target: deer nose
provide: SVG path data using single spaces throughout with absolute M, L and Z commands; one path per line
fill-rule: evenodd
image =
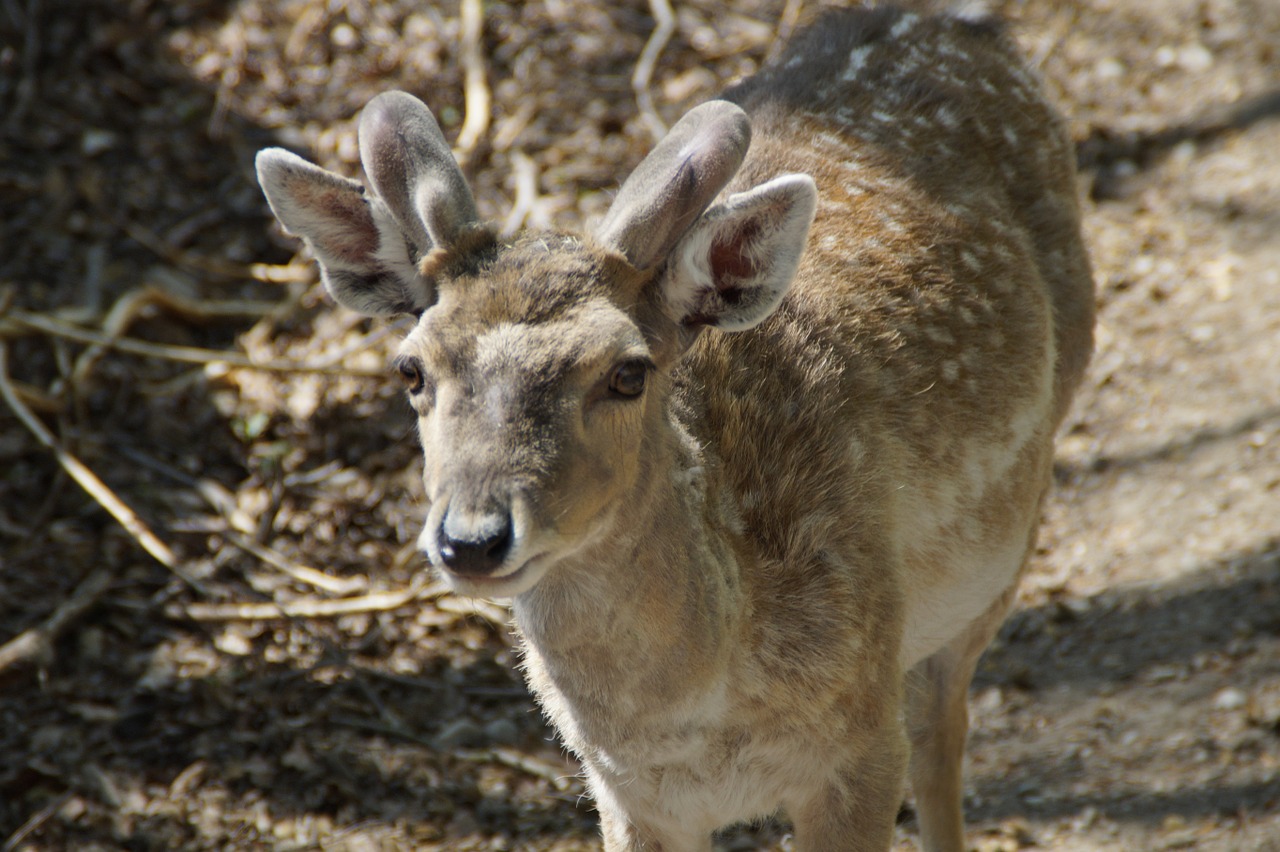
M 510 514 L 506 510 L 477 513 L 451 510 L 446 513 L 438 539 L 440 557 L 445 567 L 454 574 L 475 576 L 490 574 L 499 569 L 509 552 L 512 539 L 512 526 Z

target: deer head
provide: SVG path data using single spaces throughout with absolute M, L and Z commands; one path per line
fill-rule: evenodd
M 287 230 L 303 238 L 321 265 L 324 283 L 337 302 L 367 315 L 417 314 L 419 323 L 403 342 L 395 364 L 419 418 L 428 511 L 419 547 L 461 593 L 511 597 L 530 588 L 553 566 L 630 523 L 635 494 L 649 478 L 669 475 L 660 461 L 669 454 L 672 428 L 666 406 L 671 370 L 704 329 L 738 332 L 764 321 L 777 307 L 796 272 L 816 205 L 816 187 L 807 175 L 785 175 L 715 201 L 741 167 L 751 134 L 745 113 L 726 101 L 712 101 L 687 113 L 625 182 L 610 210 L 592 235 L 524 234 L 504 241 L 478 219 L 475 202 L 428 107 L 406 93 L 378 95 L 364 110 L 358 128 L 360 153 L 371 190 L 278 148 L 257 155 L 257 173 L 272 210 Z

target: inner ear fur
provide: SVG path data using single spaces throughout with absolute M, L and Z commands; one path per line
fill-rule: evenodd
M 742 330 L 758 324 L 777 308 L 797 272 L 817 205 L 817 187 L 808 175 L 795 174 L 778 177 L 743 193 L 737 193 L 706 211 L 677 244 L 662 290 L 672 316 L 687 326 L 711 326 L 728 331 Z

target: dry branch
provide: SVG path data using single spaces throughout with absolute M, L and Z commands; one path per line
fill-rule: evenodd
M 239 532 L 229 531 L 226 535 L 233 544 L 265 563 L 272 566 L 298 581 L 330 593 L 340 595 L 349 594 L 364 586 L 365 580 L 354 578 L 338 578 L 313 568 L 292 562 L 275 550 L 260 544 Z
M 486 79 L 482 41 L 483 29 L 483 0 L 463 0 L 461 11 L 462 41 L 462 61 L 464 69 L 464 101 L 465 117 L 457 139 L 457 148 L 461 160 L 467 159 L 488 130 L 490 122 L 491 104 L 491 95 Z
M 34 814 L 7 839 L 3 846 L 0 846 L 0 852 L 12 852 L 22 847 L 23 842 L 61 809 L 75 796 L 75 792 L 67 792 L 55 798 Z
M 38 626 L 27 629 L 0 647 L 0 672 L 19 664 L 32 661 L 45 655 L 52 644 L 78 617 L 93 606 L 101 597 L 110 585 L 112 574 L 104 569 L 98 569 L 91 574 L 75 589 L 70 598 L 62 602 L 46 620 Z
M 287 283 L 312 280 L 315 274 L 309 264 L 290 264 L 281 266 L 265 264 L 243 264 L 205 256 L 186 251 L 168 243 L 158 235 L 135 222 L 125 222 L 122 227 L 130 237 L 162 258 L 176 265 L 202 272 L 232 278 L 250 278 L 269 283 Z
M 408 588 L 396 591 L 379 592 L 351 598 L 333 599 L 300 599 L 281 603 L 271 602 L 252 602 L 217 604 L 194 603 L 169 610 L 174 617 L 186 617 L 196 621 L 219 621 L 323 618 L 354 614 L 392 611 L 432 594 L 433 587 L 414 584 Z
M 650 8 L 657 24 L 645 45 L 636 64 L 632 78 L 632 85 L 641 117 L 656 142 L 660 141 L 666 134 L 668 128 L 656 111 L 649 88 L 651 83 L 657 60 L 676 28 L 676 17 L 668 0 L 649 0 Z
M 522 152 L 517 151 L 512 154 L 512 161 L 514 169 L 515 195 L 511 210 L 502 226 L 502 232 L 507 235 L 513 234 L 525 225 L 526 221 L 538 202 L 538 165 L 529 157 Z
M 161 344 L 124 337 L 115 337 L 44 316 L 17 309 L 10 309 L 0 321 L 0 338 L 15 335 L 15 330 L 24 328 L 42 333 L 142 356 L 202 365 L 223 364 L 238 368 L 274 372 L 308 373 L 334 375 L 382 376 L 385 370 L 310 365 L 295 362 L 277 361 L 256 362 L 242 353 L 193 347 Z
M 163 565 L 194 588 L 200 589 L 200 583 L 186 571 L 176 556 L 115 493 L 85 465 L 62 446 L 42 422 L 32 414 L 18 396 L 10 380 L 8 368 L 8 346 L 0 339 L 0 394 L 19 419 L 41 444 L 52 451 L 60 465 L 80 486 L 117 520 L 142 548 Z
M 766 56 L 766 62 L 776 59 L 788 42 L 798 22 L 805 0 L 787 0 L 775 29 L 775 38 Z
M 253 317 L 258 318 L 268 314 L 277 307 L 274 302 L 214 301 L 204 302 L 180 298 L 151 286 L 145 286 L 133 289 L 115 301 L 102 322 L 102 331 L 113 340 L 121 338 L 127 329 L 151 307 L 158 307 L 187 319 L 202 321 L 215 318 Z M 109 348 L 104 344 L 93 344 L 77 357 L 71 376 L 73 386 L 86 388 L 91 370 Z

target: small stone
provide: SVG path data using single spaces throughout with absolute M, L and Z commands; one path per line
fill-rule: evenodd
M 505 718 L 500 718 L 487 723 L 484 727 L 483 731 L 485 739 L 492 745 L 513 745 L 519 740 L 519 731 L 515 723 Z
M 252 652 L 253 647 L 250 641 L 241 633 L 232 631 L 226 631 L 214 638 L 214 645 L 219 651 L 232 656 L 246 656 Z
M 1248 695 L 1243 691 L 1234 687 L 1228 687 L 1215 694 L 1212 704 L 1215 709 L 1231 711 L 1243 708 L 1248 703 Z
M 1178 51 L 1177 64 L 1183 69 L 1190 72 L 1203 72 L 1212 66 L 1214 62 L 1213 54 L 1204 46 L 1198 43 L 1183 47 Z
M 1103 59 L 1096 63 L 1094 69 L 1095 73 L 1100 79 L 1111 80 L 1120 78 L 1125 74 L 1126 70 L 1125 66 L 1119 59 L 1112 57 L 1108 57 Z
M 1001 691 L 998 687 L 993 687 L 986 690 L 977 697 L 973 703 L 974 709 L 983 713 L 995 713 L 1001 708 L 1004 702 L 1004 697 Z
M 120 139 L 114 132 L 107 130 L 92 128 L 84 131 L 81 137 L 81 152 L 87 157 L 94 157 L 116 146 Z
M 352 26 L 346 23 L 340 23 L 332 29 L 330 35 L 331 43 L 336 47 L 346 50 L 354 48 L 357 44 L 359 40 L 358 34 Z
M 436 736 L 433 741 L 438 749 L 461 748 L 473 748 L 478 747 L 483 743 L 485 735 L 483 730 L 474 722 L 466 718 L 456 720 L 446 725 Z

